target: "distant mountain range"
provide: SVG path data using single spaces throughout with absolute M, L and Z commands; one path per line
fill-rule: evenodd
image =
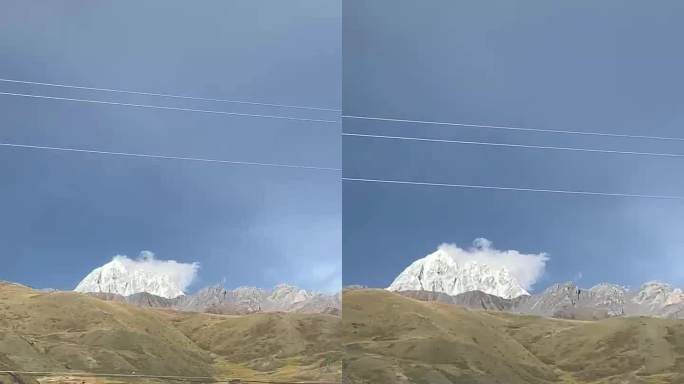
M 231 290 L 218 286 L 207 287 L 194 294 L 186 295 L 175 279 L 161 271 L 153 272 L 136 268 L 119 258 L 115 258 L 110 262 L 93 270 L 76 286 L 75 291 L 92 295 L 101 299 L 128 303 L 144 307 L 165 308 L 185 311 L 218 313 L 223 314 L 245 314 L 259 312 L 286 312 L 339 314 L 341 310 L 341 294 L 328 295 L 309 291 L 287 284 L 278 285 L 272 289 L 264 289 L 253 287 L 241 287 Z
M 184 311 L 203 312 L 222 314 L 245 314 L 263 312 L 324 313 L 339 315 L 341 311 L 341 299 L 340 294 L 330 295 L 314 293 L 292 286 L 282 284 L 271 290 L 267 290 L 254 287 L 242 287 L 232 290 L 228 290 L 220 286 L 214 286 L 205 288 L 192 295 L 185 295 L 170 299 L 145 292 L 141 292 L 126 296 L 111 293 L 97 292 L 87 293 L 101 299 L 128 303 L 143 307 L 164 308 Z
M 657 282 L 647 282 L 634 291 L 619 285 L 603 283 L 587 289 L 579 287 L 571 282 L 554 284 L 541 293 L 532 295 L 525 290 L 509 270 L 504 267 L 497 267 L 473 261 L 460 262 L 441 248 L 433 253 L 414 262 L 398 275 L 387 289 L 415 299 L 455 304 L 477 309 L 493 310 L 571 319 L 597 319 L 621 316 L 649 316 L 676 319 L 684 319 L 684 291 L 668 284 Z
M 492 310 L 569 319 L 592 320 L 623 316 L 647 316 L 674 319 L 684 319 L 684 294 L 682 290 L 663 283 L 651 282 L 642 285 L 638 290 L 632 291 L 618 285 L 603 283 L 588 289 L 579 288 L 579 296 L 577 285 L 571 282 L 555 284 L 538 294 L 529 295 L 508 299 L 478 291 L 473 291 L 452 295 L 439 292 L 414 290 L 410 291 L 399 291 L 402 295 L 416 299 L 461 305 L 473 309 Z

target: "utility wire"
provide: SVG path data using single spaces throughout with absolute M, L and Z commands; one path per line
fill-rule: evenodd
M 440 121 L 416 120 L 368 116 L 348 115 L 341 115 L 345 119 L 353 119 L 374 121 L 395 122 L 417 124 L 447 126 L 451 126 L 475 128 L 502 130 L 519 131 L 559 134 L 574 135 L 597 136 L 636 139 L 642 139 L 668 141 L 684 141 L 683 137 L 670 137 L 658 136 L 636 135 L 600 132 L 561 130 L 557 130 L 508 126 L 471 124 L 467 123 L 444 122 Z
M 668 195 L 654 195 L 640 194 L 618 193 L 572 190 L 539 189 L 495 186 L 464 184 L 455 184 L 409 181 L 381 179 L 358 178 L 342 177 L 342 181 L 372 183 L 399 184 L 425 186 L 444 187 L 470 189 L 500 190 L 505 191 L 516 191 L 529 192 L 548 193 L 597 196 L 614 197 L 641 198 L 671 200 L 684 200 L 684 196 Z
M 128 94 L 151 96 L 190 100 L 218 102 L 261 106 L 287 108 L 307 110 L 321 111 L 342 112 L 338 109 L 320 107 L 304 106 L 258 102 L 238 100 L 214 98 L 179 95 L 141 91 L 115 89 L 109 88 L 102 88 L 64 84 L 29 81 L 12 79 L 0 78 L 0 82 L 36 85 L 64 88 L 108 92 Z
M 267 167 L 293 168 L 314 170 L 327 171 L 334 171 L 339 172 L 342 168 L 325 167 L 289 164 L 240 161 L 214 159 L 190 157 L 148 154 L 121 152 L 104 151 L 78 148 L 58 147 L 30 145 L 0 142 L 0 146 L 12 148 L 46 150 L 83 153 L 141 158 L 148 158 L 169 160 L 192 161 L 199 162 L 216 163 L 230 165 L 260 166 Z
M 668 157 L 683 158 L 684 154 L 670 153 L 647 152 L 631 151 L 625 151 L 602 149 L 570 147 L 548 146 L 530 145 L 506 143 L 501 143 L 457 140 L 439 139 L 413 137 L 380 135 L 349 133 L 342 133 L 342 136 L 396 140 L 444 143 L 451 143 L 469 145 L 491 146 L 500 147 L 524 148 L 531 149 L 554 150 L 602 153 L 661 157 Z
M 170 110 L 192 112 L 216 114 L 232 116 L 277 119 L 311 122 L 330 123 L 338 123 L 338 121 L 332 120 L 321 119 L 303 118 L 286 116 L 255 114 L 242 113 L 222 111 L 186 108 L 141 104 L 137 104 L 97 100 L 60 97 L 30 94 L 4 92 L 0 92 L 1 95 L 53 100 L 69 101 L 120 106 L 156 109 L 163 110 Z

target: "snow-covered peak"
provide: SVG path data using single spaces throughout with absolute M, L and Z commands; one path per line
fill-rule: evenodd
M 86 276 L 77 286 L 74 290 L 80 292 L 112 293 L 124 296 L 128 296 L 137 293 L 144 292 L 167 298 L 174 298 L 185 294 L 179 285 L 178 280 L 169 274 L 159 271 L 154 272 L 136 267 L 126 259 L 121 257 L 115 257 L 112 261 L 102 266 L 95 269 Z
M 529 294 L 519 283 L 506 267 L 495 267 L 475 261 L 459 262 L 444 250 L 440 249 L 431 254 L 414 262 L 401 273 L 387 289 L 394 291 L 418 290 L 440 292 L 452 295 L 478 290 L 493 295 L 508 299 Z
M 268 299 L 275 302 L 291 304 L 299 302 L 304 301 L 314 296 L 315 295 L 303 289 L 293 286 L 286 284 L 280 284 L 275 286 Z
M 678 304 L 684 302 L 684 294 L 681 289 L 675 288 L 669 284 L 653 281 L 642 285 L 640 289 L 633 298 L 632 301 L 639 304 L 652 305 L 665 305 Z

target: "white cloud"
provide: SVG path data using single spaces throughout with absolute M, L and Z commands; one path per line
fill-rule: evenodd
M 138 270 L 154 274 L 162 274 L 167 275 L 178 288 L 184 291 L 190 286 L 197 276 L 200 265 L 196 262 L 190 263 L 184 263 L 173 260 L 159 260 L 155 258 L 155 254 L 150 251 L 141 251 L 137 259 L 132 259 L 125 255 L 117 255 L 112 260 L 117 260 L 122 263 L 131 271 Z
M 498 250 L 492 247 L 492 242 L 484 238 L 478 238 L 473 241 L 473 246 L 467 249 L 460 248 L 455 244 L 444 243 L 438 248 L 446 252 L 459 263 L 474 261 L 494 267 L 505 267 L 518 281 L 522 287 L 528 290 L 541 278 L 545 270 L 546 263 L 549 259 L 546 253 L 530 254 L 522 253 L 516 250 Z

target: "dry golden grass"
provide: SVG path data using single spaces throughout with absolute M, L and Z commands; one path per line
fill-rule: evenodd
M 548 383 L 587 384 L 684 383 L 684 322 L 651 318 L 617 318 L 599 321 L 570 321 L 495 312 L 472 311 L 457 306 L 418 301 L 382 290 L 350 290 L 343 293 L 345 358 L 345 383 L 403 383 L 544 384 Z
M 340 318 L 335 316 L 274 313 L 233 316 L 178 312 L 137 307 L 121 303 L 101 300 L 87 295 L 69 292 L 41 293 L 19 285 L 0 283 L 0 370 L 112 373 L 165 375 L 287 379 L 333 381 L 341 377 L 341 361 Z M 88 384 L 116 383 L 122 380 L 80 379 Z M 52 382 L 45 378 L 38 381 L 46 384 Z M 136 383 L 159 382 L 153 379 Z

